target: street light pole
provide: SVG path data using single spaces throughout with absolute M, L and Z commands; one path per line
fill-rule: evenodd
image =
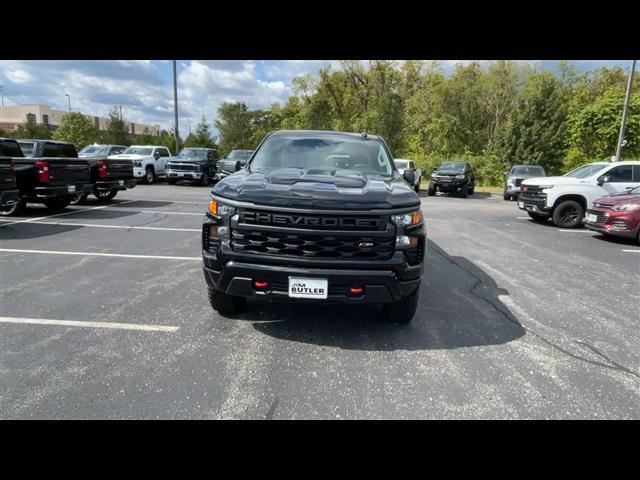
M 68 99 L 68 111 L 71 112 L 71 107 L 70 96 L 69 94 L 65 94 L 65 95 Z
M 616 162 L 619 162 L 621 158 L 621 154 L 625 133 L 626 125 L 633 82 L 634 72 L 635 72 L 636 60 L 633 60 L 631 66 L 630 74 L 629 75 L 622 118 L 620 130 L 619 137 L 617 144 L 615 159 Z
M 179 151 L 179 139 L 178 116 L 178 106 L 177 87 L 176 64 L 176 60 L 172 60 L 173 72 L 173 77 L 174 99 L 174 106 L 175 128 L 175 133 L 176 155 Z

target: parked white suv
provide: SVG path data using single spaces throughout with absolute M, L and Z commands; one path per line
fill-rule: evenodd
M 623 192 L 627 189 L 640 185 L 640 161 L 624 161 L 620 162 L 597 162 L 584 165 L 562 176 L 528 178 L 522 182 L 520 196 L 518 200 L 518 207 L 528 213 L 531 218 L 538 221 L 545 221 L 550 217 L 556 226 L 563 228 L 575 228 L 581 225 L 586 211 L 591 205 L 594 200 L 613 193 Z
M 171 155 L 167 147 L 162 146 L 140 145 L 134 145 L 129 147 L 121 154 L 107 157 L 110 159 L 130 159 L 133 164 L 134 177 L 142 180 L 149 184 L 154 183 L 158 176 L 165 176 L 166 163 Z

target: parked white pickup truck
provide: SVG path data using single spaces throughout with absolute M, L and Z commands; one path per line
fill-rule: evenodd
M 621 162 L 597 162 L 584 165 L 562 176 L 528 178 L 522 182 L 520 196 L 518 200 L 518 207 L 526 211 L 531 218 L 537 221 L 545 221 L 550 217 L 556 226 L 563 228 L 575 228 L 581 225 L 586 211 L 591 205 L 593 201 L 608 194 L 621 192 L 640 185 L 640 161 L 623 161 Z
M 134 145 L 127 148 L 122 154 L 109 156 L 108 159 L 130 159 L 133 164 L 133 169 L 134 177 L 142 180 L 149 184 L 154 183 L 158 176 L 165 176 L 166 161 L 170 158 L 170 153 L 167 147 L 162 146 L 140 145 Z

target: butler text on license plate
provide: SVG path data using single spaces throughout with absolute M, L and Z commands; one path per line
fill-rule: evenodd
M 317 279 L 293 277 L 289 277 L 289 297 L 298 298 L 307 298 L 326 299 L 328 290 L 328 281 L 325 279 Z

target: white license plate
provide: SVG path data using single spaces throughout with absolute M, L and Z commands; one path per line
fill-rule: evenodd
M 590 222 L 597 223 L 597 215 L 588 213 L 590 214 L 587 214 L 587 221 Z
M 518 202 L 518 207 L 522 209 L 523 207 L 524 209 L 524 202 Z
M 328 280 L 324 279 L 313 279 L 307 278 L 289 277 L 289 297 L 296 298 L 307 298 L 326 299 L 328 292 Z
M 124 180 L 119 180 L 119 184 L 120 186 L 124 186 Z
M 67 188 L 69 193 L 72 193 L 76 191 L 76 189 L 75 185 L 69 185 Z

